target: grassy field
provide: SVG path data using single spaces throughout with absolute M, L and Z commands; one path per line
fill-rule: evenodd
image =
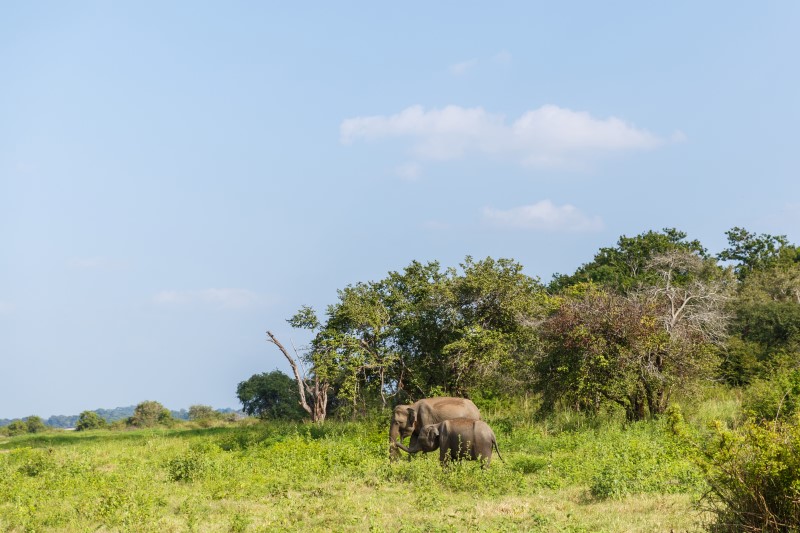
M 59 432 L 0 439 L 0 531 L 488 531 L 697 531 L 706 519 L 696 505 L 705 486 L 689 450 L 674 437 L 666 421 L 625 425 L 613 420 L 590 422 L 574 414 L 539 423 L 524 415 L 507 418 L 487 416 L 496 433 L 505 464 L 496 459 L 489 470 L 481 470 L 476 463 L 464 463 L 442 471 L 436 453 L 390 464 L 387 458 L 387 426 L 381 422 L 329 422 L 320 427 L 304 424 L 244 422 L 230 427 L 121 431 Z

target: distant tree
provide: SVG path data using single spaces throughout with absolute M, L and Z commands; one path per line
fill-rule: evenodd
M 14 420 L 5 427 L 6 433 L 10 436 L 16 436 L 28 433 L 28 426 L 26 422 L 22 420 Z
M 221 418 L 221 414 L 219 413 L 210 406 L 204 405 L 192 405 L 189 409 L 188 414 L 188 418 L 193 421 L 202 420 L 216 419 Z
M 278 419 L 299 420 L 303 418 L 305 413 L 299 402 L 296 382 L 289 376 L 278 370 L 267 373 L 257 374 L 239 384 L 237 388 L 237 396 L 242 404 L 245 413 L 252 416 L 256 416 L 266 419 Z
M 80 412 L 75 428 L 78 431 L 91 430 L 105 428 L 107 425 L 106 420 L 93 411 L 87 411 Z
M 38 416 L 34 415 L 26 418 L 27 433 L 36 433 L 43 432 L 47 430 L 47 428 L 42 419 Z
M 137 427 L 150 427 L 169 424 L 173 421 L 170 411 L 157 401 L 144 401 L 135 407 L 133 416 L 130 417 L 127 422 L 130 425 Z

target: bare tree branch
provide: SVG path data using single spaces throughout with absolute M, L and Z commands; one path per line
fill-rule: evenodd
M 268 338 L 267 340 L 277 346 L 279 349 L 287 359 L 293 371 L 298 386 L 300 398 L 300 404 L 306 412 L 308 412 L 313 418 L 314 414 L 311 409 L 306 400 L 306 385 L 304 377 L 301 377 L 296 361 L 291 356 L 281 343 L 277 339 L 272 332 L 267 331 Z

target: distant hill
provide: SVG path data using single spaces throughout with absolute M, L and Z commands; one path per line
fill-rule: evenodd
M 133 415 L 135 406 L 118 407 L 111 409 L 97 409 L 93 411 L 110 423 L 119 420 L 127 418 Z M 54 415 L 44 420 L 45 425 L 55 428 L 74 428 L 80 415 Z M 178 411 L 170 410 L 173 418 L 184 420 L 188 420 L 188 412 L 185 408 Z M 241 411 L 229 408 L 215 409 L 222 414 L 235 413 L 243 414 Z M 5 426 L 18 419 L 0 419 L 0 427 Z M 25 421 L 27 417 L 20 419 Z

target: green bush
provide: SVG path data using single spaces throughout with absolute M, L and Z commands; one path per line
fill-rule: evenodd
M 719 426 L 716 440 L 706 449 L 708 461 L 706 469 L 710 490 L 710 504 L 717 520 L 711 530 L 723 532 L 746 531 L 800 531 L 800 427 L 796 418 L 790 423 L 773 422 L 764 424 L 750 423 L 737 432 L 726 430 Z
M 27 433 L 40 433 L 46 431 L 47 427 L 44 422 L 40 417 L 36 416 L 31 416 L 26 419 Z
M 10 436 L 15 436 L 22 435 L 28 433 L 28 426 L 24 421 L 20 420 L 16 420 L 6 425 L 5 432 Z
M 76 426 L 76 431 L 81 431 L 104 428 L 107 426 L 106 420 L 93 411 L 83 411 L 79 416 Z
M 201 478 L 210 468 L 211 461 L 207 454 L 200 450 L 190 450 L 167 461 L 167 468 L 169 478 L 174 481 L 180 481 L 191 482 Z
M 136 427 L 152 427 L 160 425 L 171 425 L 174 421 L 169 410 L 157 401 L 143 401 L 135 407 L 134 414 L 127 420 L 127 424 Z
M 768 379 L 755 380 L 745 393 L 743 401 L 743 410 L 749 416 L 761 421 L 780 420 L 791 420 L 797 412 L 800 405 L 800 368 L 778 370 Z

